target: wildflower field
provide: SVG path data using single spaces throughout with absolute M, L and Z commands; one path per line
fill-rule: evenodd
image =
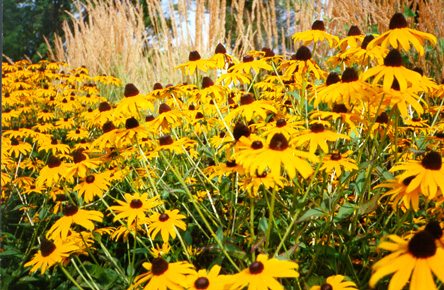
M 112 75 L 91 75 L 86 67 L 73 67 L 63 62 L 41 61 L 35 64 L 25 60 L 2 64 L 1 221 L 1 289 L 165 289 L 333 290 L 356 289 L 425 290 L 444 289 L 444 262 L 443 211 L 444 169 L 442 162 L 444 135 L 444 85 L 435 80 L 442 73 L 426 70 L 422 65 L 429 60 L 440 40 L 433 35 L 411 28 L 402 12 L 392 15 L 387 32 L 366 35 L 356 26 L 350 26 L 344 39 L 330 34 L 323 21 L 315 20 L 310 30 L 294 33 L 292 41 L 302 44 L 290 55 L 279 55 L 267 47 L 236 56 L 229 53 L 223 43 L 216 46 L 212 57 L 204 60 L 198 51 L 189 51 L 189 60 L 173 68 L 182 73 L 185 82 L 173 84 L 155 83 L 151 90 L 143 91 L 131 82 L 125 83 Z M 316 51 L 322 48 L 330 54 L 321 58 Z

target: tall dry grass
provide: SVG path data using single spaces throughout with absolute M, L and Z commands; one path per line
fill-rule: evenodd
M 164 84 L 186 81 L 174 67 L 186 61 L 191 50 L 198 50 L 203 58 L 209 58 L 213 53 L 215 46 L 220 42 L 226 45 L 229 52 L 239 57 L 249 50 L 261 48 L 267 46 L 282 54 L 289 54 L 294 52 L 300 44 L 294 44 L 291 40 L 292 33 L 310 29 L 313 20 L 323 18 L 327 24 L 328 32 L 342 37 L 347 33 L 345 26 L 357 25 L 366 33 L 371 33 L 375 24 L 380 33 L 386 30 L 393 12 L 403 11 L 404 5 L 411 6 L 413 10 L 418 10 L 421 17 L 416 25 L 419 30 L 431 33 L 439 37 L 444 35 L 444 1 L 434 0 L 409 0 L 286 0 L 283 6 L 281 1 L 271 0 L 267 1 L 255 0 L 251 3 L 251 9 L 246 9 L 246 0 L 233 0 L 228 8 L 226 0 L 176 0 L 163 0 L 168 5 L 163 5 L 161 0 L 147 0 L 148 16 L 153 24 L 152 31 L 147 31 L 143 24 L 143 12 L 140 6 L 131 4 L 129 0 L 112 1 L 104 0 L 87 0 L 85 5 L 76 1 L 77 16 L 71 15 L 72 30 L 66 22 L 63 27 L 66 36 L 65 41 L 57 36 L 55 46 L 56 58 L 73 66 L 87 65 L 92 74 L 114 74 L 125 82 L 133 82 L 144 92 L 149 92 L 156 81 Z M 438 69 L 440 77 L 444 55 L 437 53 L 433 62 L 423 63 L 423 67 Z M 226 23 L 229 14 L 234 21 Z M 192 12 L 195 19 L 189 19 Z M 187 20 L 194 22 L 193 26 Z M 171 20 L 169 24 L 167 18 Z

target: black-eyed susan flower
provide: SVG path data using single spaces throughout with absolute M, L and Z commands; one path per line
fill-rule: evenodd
M 296 172 L 299 172 L 304 178 L 308 178 L 313 173 L 313 169 L 310 164 L 303 159 L 307 159 L 312 162 L 319 162 L 319 160 L 314 154 L 293 149 L 289 147 L 288 141 L 282 133 L 275 133 L 266 148 L 262 143 L 263 148 L 256 149 L 254 153 L 243 158 L 239 156 L 235 159 L 252 175 L 257 174 L 262 175 L 267 168 L 270 170 L 270 174 L 277 180 L 281 177 L 281 163 L 291 180 L 296 176 Z M 251 146 L 256 146 L 260 147 L 260 145 L 253 142 Z
M 228 54 L 226 48 L 220 42 L 216 47 L 214 56 L 213 56 L 209 59 L 216 62 L 216 68 L 221 69 L 225 69 L 228 64 L 233 63 L 239 63 L 238 59 Z
M 383 105 L 392 108 L 396 106 L 401 114 L 402 118 L 407 118 L 411 115 L 408 113 L 409 105 L 419 115 L 423 114 L 424 110 L 423 106 L 427 106 L 424 100 L 418 96 L 417 91 L 412 87 L 407 88 L 405 91 L 401 91 L 399 85 L 398 81 L 395 79 L 393 82 L 391 89 L 387 92 L 381 92 L 381 95 L 378 99 L 383 98 Z
M 259 189 L 263 186 L 264 188 L 271 189 L 275 188 L 279 189 L 284 187 L 285 178 L 281 177 L 276 180 L 272 175 L 267 173 L 268 172 L 264 172 L 260 175 L 256 174 L 250 177 L 241 178 L 239 182 L 240 188 L 248 192 L 248 196 L 254 198 L 259 196 Z
M 274 106 L 272 101 L 265 101 L 261 100 L 257 101 L 254 99 L 253 95 L 249 94 L 244 94 L 241 98 L 240 102 L 241 104 L 240 106 L 233 110 L 224 118 L 225 122 L 229 123 L 236 117 L 240 115 L 244 117 L 248 122 L 254 117 L 258 116 L 265 120 L 269 112 L 277 113 L 277 111 Z
M 114 116 L 124 115 L 139 116 L 139 111 L 144 110 L 150 109 L 151 111 L 154 110 L 153 102 L 145 95 L 139 94 L 139 91 L 135 85 L 130 83 L 125 86 L 124 97 L 118 104 L 114 112 Z
M 398 164 L 389 170 L 392 172 L 399 171 L 404 171 L 399 177 L 400 181 L 409 177 L 414 176 L 407 187 L 406 193 L 410 193 L 419 188 L 422 194 L 424 194 L 427 198 L 431 199 L 435 198 L 439 188 L 444 193 L 444 169 L 442 166 L 442 159 L 440 154 L 434 151 L 430 151 L 424 155 L 421 161 L 412 160 Z
M 407 21 L 402 13 L 395 13 L 392 17 L 389 24 L 389 30 L 376 38 L 371 42 L 369 44 L 370 48 L 377 45 L 381 45 L 382 49 L 391 46 L 396 50 L 399 46 L 407 51 L 411 49 L 410 43 L 414 46 L 421 56 L 424 54 L 424 40 L 428 40 L 434 47 L 436 45 L 437 41 L 436 37 L 431 34 L 422 32 L 412 29 L 408 28 Z
M 235 72 L 230 69 L 234 66 L 234 64 L 230 64 L 227 69 L 227 73 L 221 74 L 221 76 L 216 80 L 216 84 L 223 84 L 226 86 L 230 86 L 231 84 L 236 85 L 240 84 L 242 85 L 251 83 L 251 80 L 250 75 L 242 72 Z
M 52 155 L 48 158 L 47 164 L 39 173 L 39 175 L 36 181 L 36 186 L 41 186 L 46 185 L 47 187 L 51 187 L 61 179 L 65 177 L 68 169 L 68 165 L 64 162 Z
M 325 31 L 325 25 L 323 21 L 321 20 L 317 20 L 315 21 L 314 21 L 310 30 L 303 32 L 298 32 L 294 34 L 293 34 L 292 38 L 295 42 L 298 41 L 304 41 L 305 46 L 312 42 L 317 42 L 327 40 L 328 43 L 330 47 L 333 47 L 339 40 L 340 39 L 336 36 L 331 35 L 326 32 Z
M 172 128 L 178 127 L 181 123 L 182 125 L 184 115 L 183 112 L 174 110 L 168 105 L 165 102 L 159 105 L 158 110 L 159 114 L 154 120 L 150 121 L 148 125 L 148 129 L 153 132 L 157 132 L 160 128 L 164 132 L 168 132 Z
M 373 76 L 374 78 L 372 82 L 373 86 L 377 85 L 382 78 L 383 82 L 383 88 L 384 92 L 389 92 L 395 78 L 398 81 L 401 92 L 402 91 L 406 90 L 409 84 L 413 85 L 415 89 L 420 89 L 424 87 L 424 84 L 421 82 L 422 78 L 420 74 L 414 71 L 408 69 L 403 66 L 403 62 L 402 57 L 400 53 L 397 49 L 392 49 L 387 55 L 384 59 L 384 64 L 369 69 L 362 74 L 362 80 L 366 80 Z
M 410 289 L 436 289 L 436 285 L 432 273 L 433 273 L 444 283 L 444 248 L 437 245 L 435 236 L 430 232 L 425 230 L 417 233 L 408 241 L 395 235 L 390 235 L 384 238 L 377 248 L 391 251 L 392 253 L 378 261 L 373 266 L 373 273 L 369 282 L 370 287 L 374 288 L 380 279 L 387 275 L 394 274 L 390 281 L 389 289 L 402 289 L 410 279 Z
M 192 274 L 187 277 L 189 280 L 189 288 L 187 289 L 194 290 L 215 290 L 228 289 L 227 286 L 231 284 L 232 278 L 231 276 L 223 275 L 219 275 L 221 268 L 219 265 L 214 265 L 209 272 L 205 269 L 202 269 L 197 272 Z
M 342 54 L 342 57 L 347 58 L 353 63 L 359 63 L 364 65 L 368 65 L 371 60 L 375 60 L 378 65 L 382 65 L 384 61 L 384 57 L 386 56 L 389 51 L 387 48 L 383 48 L 379 46 L 375 46 L 371 48 L 368 47 L 368 44 L 374 39 L 374 35 L 367 35 L 363 40 L 361 46 L 359 47 L 349 49 Z
M 176 238 L 176 227 L 181 229 L 185 231 L 186 229 L 186 223 L 180 220 L 187 217 L 179 213 L 179 210 L 175 209 L 173 210 L 166 210 L 162 214 L 155 212 L 148 218 L 148 234 L 152 236 L 150 237 L 154 240 L 157 235 L 160 232 L 162 239 L 167 244 L 170 236 L 174 239 Z
M 279 65 L 278 69 L 284 70 L 284 77 L 290 77 L 296 74 L 302 76 L 307 73 L 313 76 L 318 80 L 324 78 L 326 74 L 312 58 L 312 54 L 309 48 L 305 46 L 301 46 L 294 55 L 291 56 L 291 60 L 284 61 Z M 298 77 L 298 80 L 302 81 L 302 77 Z
M 47 233 L 46 236 L 51 239 L 65 239 L 68 235 L 72 225 L 75 224 L 79 225 L 89 230 L 94 230 L 95 226 L 93 221 L 99 222 L 103 222 L 103 213 L 93 210 L 88 210 L 80 209 L 76 206 L 69 203 L 64 206 L 63 212 L 64 216 L 57 220 Z
M 128 218 L 127 224 L 130 225 L 136 220 L 140 221 L 146 218 L 146 212 L 151 212 L 151 209 L 157 206 L 162 204 L 163 202 L 159 200 L 160 196 L 155 196 L 152 198 L 148 199 L 148 193 L 141 194 L 140 196 L 138 192 L 133 195 L 129 194 L 125 194 L 125 198 L 126 202 L 118 200 L 119 205 L 110 206 L 109 210 L 113 211 L 118 214 L 113 219 L 114 222 L 120 219 Z
M 341 176 L 343 170 L 345 172 L 350 172 L 354 170 L 358 170 L 358 167 L 356 161 L 347 157 L 353 153 L 351 150 L 341 154 L 337 153 L 333 153 L 325 156 L 322 161 L 322 166 L 319 171 L 325 171 L 329 173 L 334 171 L 337 176 Z
M 33 272 L 41 268 L 41 274 L 43 275 L 47 269 L 66 260 L 72 252 L 77 250 L 79 248 L 71 241 L 57 239 L 53 242 L 48 240 L 42 239 L 40 246 L 40 250 L 34 256 L 31 261 L 27 262 L 23 267 L 28 267 L 32 266 L 30 272 Z
M 268 259 L 268 255 L 260 254 L 255 262 L 254 262 L 247 268 L 233 276 L 232 279 L 233 284 L 230 289 L 236 290 L 243 289 L 248 285 L 248 290 L 270 289 L 275 290 L 283 290 L 282 285 L 278 282 L 276 278 L 295 278 L 299 277 L 299 273 L 297 272 L 298 264 L 292 261 L 280 260 L 274 258 Z
M 94 174 L 86 176 L 81 183 L 75 186 L 73 190 L 76 191 L 78 190 L 78 196 L 81 197 L 83 196 L 86 203 L 91 202 L 95 196 L 103 197 L 103 192 L 108 190 L 109 183 L 106 179 L 107 176 L 109 176 L 108 173 L 97 173 L 99 174 Z
M 136 140 L 140 140 L 149 136 L 149 133 L 144 126 L 139 124 L 139 122 L 136 118 L 132 117 L 125 120 L 125 129 L 115 132 L 116 146 L 121 147 L 128 146 L 137 142 Z
M 149 272 L 140 275 L 135 278 L 133 286 L 129 289 L 136 289 L 140 285 L 148 281 L 150 281 L 144 286 L 143 290 L 163 290 L 167 289 L 176 290 L 182 290 L 188 286 L 188 281 L 187 276 L 195 273 L 194 266 L 186 262 L 181 262 L 169 263 L 162 257 L 152 259 L 151 263 L 146 262 L 141 265 Z
M 9 143 L 8 154 L 12 156 L 14 154 L 17 159 L 20 155 L 21 154 L 25 156 L 29 154 L 28 153 L 32 151 L 33 148 L 32 148 L 31 144 L 27 143 L 28 142 L 23 142 L 13 137 L 12 136 Z
M 66 177 L 69 178 L 75 176 L 81 177 L 81 178 L 85 177 L 88 172 L 92 169 L 94 169 L 98 167 L 102 162 L 101 160 L 95 159 L 90 159 L 88 155 L 83 148 L 79 148 L 81 149 L 74 150 L 72 154 L 73 159 L 73 163 L 69 164 L 69 168 L 67 172 L 66 173 Z
M 60 141 L 55 138 L 56 137 L 51 137 L 51 139 L 45 139 L 50 142 L 47 142 L 43 143 L 39 148 L 39 152 L 44 151 L 46 151 L 55 155 L 55 154 L 60 153 L 65 154 L 69 153 L 70 149 L 68 145 L 64 144 Z
M 193 75 L 197 68 L 202 71 L 205 72 L 212 68 L 216 68 L 217 64 L 215 60 L 212 60 L 202 59 L 198 51 L 191 51 L 189 54 L 189 61 L 174 68 L 175 70 L 180 69 L 181 69 L 183 74 L 189 75 Z
M 297 147 L 309 141 L 309 153 L 315 153 L 318 147 L 324 152 L 327 153 L 329 152 L 327 141 L 336 141 L 339 139 L 349 139 L 351 138 L 347 135 L 334 132 L 327 129 L 322 124 L 318 123 L 313 123 L 310 127 L 310 129 L 303 132 L 292 140 L 292 143 L 296 144 Z
M 344 52 L 349 48 L 355 48 L 359 46 L 363 41 L 365 37 L 365 36 L 361 31 L 358 26 L 354 25 L 352 25 L 349 29 L 348 34 L 347 32 L 347 37 L 339 41 L 338 46 L 341 50 L 343 52 Z
M 165 135 L 158 138 L 158 145 L 155 149 L 156 153 L 157 152 L 161 150 L 167 150 L 173 152 L 177 154 L 185 153 L 186 150 L 191 148 L 197 145 L 197 141 L 191 139 L 187 137 L 181 138 L 178 140 L 174 141 L 171 136 L 172 135 Z
M 344 276 L 342 275 L 333 275 L 335 276 L 331 276 L 326 279 L 326 283 L 320 286 L 314 286 L 309 289 L 311 290 L 348 290 L 357 289 L 357 287 L 355 283 L 351 281 L 346 281 Z
M 242 60 L 243 61 L 236 64 L 235 64 L 229 68 L 228 72 L 238 73 L 245 72 L 246 74 L 250 74 L 252 69 L 256 74 L 258 74 L 260 69 L 263 69 L 269 71 L 273 70 L 272 66 L 267 63 L 264 59 L 256 60 L 255 60 L 253 56 L 249 55 L 245 55 Z
M 399 207 L 399 203 L 402 202 L 403 206 L 407 209 L 411 208 L 416 212 L 419 210 L 420 188 L 417 188 L 410 192 L 407 192 L 407 188 L 412 180 L 416 177 L 415 176 L 411 176 L 404 179 L 400 179 L 399 177 L 395 179 L 389 180 L 379 185 L 375 186 L 375 188 L 392 188 L 381 196 L 381 199 L 388 196 L 392 206 L 393 210 L 396 211 Z

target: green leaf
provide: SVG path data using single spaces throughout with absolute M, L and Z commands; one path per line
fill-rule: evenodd
M 350 216 L 357 208 L 357 207 L 358 206 L 347 203 L 343 205 L 342 205 L 339 210 L 337 215 L 334 217 L 334 221 L 337 222 L 341 221 Z
M 327 212 L 319 208 L 312 208 L 314 209 L 310 209 L 303 214 L 296 222 L 296 223 L 300 223 L 312 217 L 316 217 L 325 216 L 327 215 Z
M 217 232 L 216 234 L 216 238 L 220 241 L 222 242 L 224 240 L 224 236 L 223 232 L 222 227 L 219 227 Z
M 403 15 L 406 17 L 415 17 L 417 16 L 406 4 L 404 7 L 404 11 Z
M 262 217 L 260 220 L 259 224 L 259 228 L 261 231 L 266 232 L 268 229 L 268 219 L 266 217 Z
M 369 200 L 360 206 L 358 210 L 358 214 L 360 215 L 369 213 L 375 210 L 378 204 L 378 199 L 379 201 L 380 193 L 373 195 L 373 197 Z
M 386 179 L 384 180 L 390 180 L 394 179 L 394 177 L 388 170 L 383 168 L 380 166 L 376 166 L 376 170 Z

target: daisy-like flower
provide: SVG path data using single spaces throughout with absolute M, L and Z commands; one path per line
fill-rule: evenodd
M 244 117 L 248 122 L 255 116 L 260 116 L 264 121 L 266 118 L 268 113 L 271 112 L 276 113 L 277 111 L 274 106 L 272 101 L 255 101 L 253 95 L 249 94 L 244 94 L 241 98 L 240 102 L 241 104 L 240 106 L 233 110 L 224 118 L 225 122 L 229 123 L 236 117 L 240 115 Z
M 129 118 L 125 121 L 125 129 L 117 131 L 115 134 L 116 145 L 119 147 L 128 146 L 135 143 L 136 137 L 138 141 L 142 139 L 149 136 L 149 133 L 144 126 L 140 126 L 140 125 L 137 119 L 133 117 Z
M 387 55 L 384 59 L 384 65 L 379 65 L 375 67 L 369 69 L 362 74 L 362 81 L 374 76 L 373 86 L 377 85 L 382 78 L 383 80 L 383 88 L 384 92 L 389 92 L 395 78 L 398 82 L 401 91 L 405 91 L 410 83 L 413 85 L 415 89 L 423 89 L 422 76 L 416 72 L 403 67 L 403 62 L 402 57 L 400 53 L 397 49 L 392 49 Z
M 314 154 L 297 150 L 290 148 L 287 140 L 284 135 L 280 133 L 274 134 L 269 143 L 268 147 L 264 147 L 262 143 L 252 142 L 251 147 L 256 150 L 252 153 L 247 155 L 239 154 L 236 159 L 249 173 L 252 176 L 257 173 L 259 175 L 263 174 L 267 168 L 270 170 L 270 174 L 277 180 L 279 180 L 281 172 L 281 164 L 285 165 L 285 170 L 290 178 L 293 179 L 296 175 L 296 171 L 300 173 L 305 179 L 313 173 L 313 169 L 309 163 L 301 158 L 307 159 L 312 162 L 319 162 L 319 159 Z
M 73 190 L 76 191 L 78 190 L 78 196 L 80 197 L 84 196 L 85 203 L 91 202 L 95 196 L 103 197 L 103 192 L 108 190 L 109 182 L 105 178 L 110 175 L 107 173 L 102 173 L 100 174 L 95 174 L 87 176 L 83 179 L 83 182 L 75 186 Z
M 350 150 L 342 154 L 337 153 L 333 153 L 329 155 L 324 156 L 323 160 L 322 161 L 322 166 L 319 171 L 324 171 L 324 170 L 329 173 L 333 171 L 333 169 L 338 177 L 342 175 L 342 171 L 346 172 L 350 172 L 354 170 L 358 170 L 358 167 L 356 161 L 347 157 L 354 152 Z
M 137 289 L 138 286 L 148 281 L 149 281 L 142 290 L 163 290 L 167 289 L 176 290 L 181 290 L 189 286 L 187 276 L 195 273 L 194 266 L 186 262 L 181 262 L 169 263 L 161 257 L 153 259 L 151 263 L 144 262 L 142 265 L 148 272 L 137 276 L 134 281 L 133 286 L 129 289 Z
M 139 196 L 139 193 L 135 193 L 133 196 L 129 194 L 125 194 L 125 198 L 126 202 L 120 201 L 116 201 L 121 205 L 112 206 L 108 208 L 118 214 L 114 218 L 114 222 L 120 219 L 128 218 L 128 225 L 131 225 L 136 219 L 141 220 L 146 218 L 146 212 L 150 212 L 152 208 L 162 204 L 163 202 L 158 200 L 161 196 L 156 196 L 148 200 L 148 193 L 145 193 Z
M 351 26 L 347 34 L 347 37 L 339 41 L 338 46 L 342 52 L 344 52 L 349 48 L 357 48 L 359 45 L 359 43 L 362 43 L 365 37 L 365 36 L 361 31 L 358 26 L 354 25 L 352 26 Z
M 189 282 L 189 288 L 187 289 L 194 290 L 218 290 L 227 289 L 226 286 L 231 284 L 232 278 L 231 276 L 223 275 L 219 275 L 221 268 L 219 265 L 214 265 L 208 273 L 206 269 L 200 269 L 195 275 L 194 273 L 188 276 Z
M 305 46 L 301 46 L 294 55 L 291 56 L 291 60 L 287 61 L 283 61 L 277 69 L 284 70 L 284 77 L 289 78 L 295 74 L 300 75 L 307 73 L 313 75 L 317 80 L 324 78 L 326 74 L 312 58 L 312 54 L 309 48 Z M 302 81 L 302 77 L 299 77 L 298 80 Z
M 284 289 L 280 283 L 275 278 L 295 278 L 299 277 L 299 273 L 296 271 L 298 268 L 298 264 L 292 261 L 279 260 L 275 258 L 268 259 L 267 255 L 260 254 L 255 262 L 254 262 L 247 268 L 233 276 L 232 279 L 233 284 L 230 289 L 234 290 L 243 289 L 248 285 L 248 290 L 265 289 L 280 290 Z
M 53 242 L 43 239 L 40 244 L 40 249 L 28 263 L 24 264 L 24 268 L 25 267 L 33 266 L 29 272 L 33 272 L 41 268 L 41 274 L 43 275 L 47 269 L 57 264 L 61 263 L 69 257 L 70 253 L 77 250 L 79 247 L 75 245 L 73 241 L 58 239 Z
M 57 220 L 55 223 L 46 234 L 47 238 L 56 240 L 60 238 L 65 240 L 73 224 L 77 224 L 89 230 L 93 230 L 95 227 L 93 221 L 99 222 L 103 222 L 103 213 L 97 211 L 80 209 L 76 206 L 69 203 L 65 205 L 63 212 L 64 216 Z
M 416 177 L 415 176 L 411 176 L 404 179 L 399 178 L 387 181 L 379 185 L 375 186 L 375 188 L 393 188 L 388 191 L 381 196 L 381 199 L 388 196 L 391 202 L 393 210 L 396 212 L 399 207 L 399 203 L 401 202 L 407 210 L 411 208 L 416 212 L 419 210 L 419 206 L 420 188 L 417 188 L 410 192 L 407 192 L 407 189 L 412 180 Z
M 368 44 L 371 49 L 372 47 L 380 44 L 382 48 L 387 48 L 390 44 L 395 50 L 399 46 L 407 51 L 411 49 L 410 43 L 414 46 L 421 56 L 424 55 L 424 40 L 428 40 L 434 47 L 436 45 L 437 41 L 436 37 L 431 34 L 422 32 L 412 29 L 408 28 L 407 21 L 402 13 L 395 13 L 392 17 L 389 26 L 389 30 L 373 40 L 373 41 Z
M 28 155 L 28 153 L 32 151 L 32 145 L 26 142 L 22 142 L 13 137 L 10 140 L 10 144 L 8 152 L 9 155 L 13 155 L 13 154 L 18 158 L 22 153 L 24 156 Z
M 207 76 L 202 78 L 202 88 L 199 92 L 199 94 L 201 98 L 202 103 L 207 103 L 208 98 L 208 102 L 214 98 L 217 101 L 221 101 L 226 99 L 227 89 L 225 86 L 219 85 L 215 85 L 213 81 L 208 77 Z M 211 99 L 206 97 L 209 96 L 211 97 Z
M 157 152 L 161 150 L 168 150 L 177 154 L 185 153 L 185 149 L 186 150 L 197 145 L 197 141 L 189 139 L 190 138 L 185 137 L 180 139 L 176 141 L 174 141 L 170 135 L 166 135 L 158 138 L 159 144 L 160 145 L 156 147 L 155 151 Z
M 305 46 L 312 42 L 315 42 L 327 40 L 330 47 L 333 47 L 339 40 L 340 39 L 336 36 L 331 35 L 325 32 L 325 25 L 323 21 L 321 20 L 317 20 L 313 22 L 311 30 L 303 32 L 298 32 L 294 34 L 293 34 L 292 38 L 295 42 L 298 41 L 304 41 Z
M 47 164 L 39 173 L 39 175 L 36 181 L 36 186 L 40 187 L 44 185 L 51 187 L 66 175 L 68 169 L 68 165 L 56 157 L 51 155 L 48 159 Z
M 212 68 L 216 68 L 217 64 L 215 60 L 210 60 L 202 59 L 198 51 L 191 51 L 189 54 L 189 61 L 174 68 L 175 70 L 180 69 L 181 69 L 183 74 L 189 75 L 193 75 L 197 68 L 202 71 L 205 72 Z
M 155 132 L 160 128 L 165 132 L 168 132 L 172 128 L 179 126 L 182 122 L 183 114 L 181 111 L 176 111 L 172 110 L 170 106 L 164 103 L 160 104 L 158 109 L 159 115 L 153 120 L 149 122 L 148 130 Z
M 231 63 L 239 63 L 238 59 L 228 54 L 227 53 L 226 49 L 220 42 L 216 47 L 215 51 L 215 55 L 210 58 L 210 60 L 215 61 L 217 69 L 225 69 L 226 65 L 230 64 Z
M 389 50 L 387 48 L 383 48 L 379 46 L 375 46 L 371 48 L 368 47 L 368 44 L 374 39 L 374 35 L 367 35 L 363 40 L 360 47 L 352 48 L 349 49 L 342 54 L 342 57 L 350 59 L 351 62 L 354 63 L 368 64 L 371 60 L 375 60 L 378 65 L 382 65 L 384 61 L 384 58 L 387 54 Z
M 118 104 L 114 112 L 114 116 L 124 115 L 128 114 L 134 116 L 139 116 L 139 111 L 142 110 L 148 110 L 146 109 L 155 110 L 152 101 L 145 95 L 139 94 L 139 91 L 135 85 L 130 83 L 125 86 L 124 97 Z
M 51 139 L 47 140 L 50 142 L 46 142 L 40 145 L 39 152 L 44 151 L 52 152 L 52 154 L 62 153 L 63 154 L 68 154 L 70 150 L 70 147 L 67 145 L 59 142 L 55 137 L 51 137 Z
M 378 261 L 373 266 L 373 273 L 369 282 L 370 287 L 374 288 L 379 280 L 385 276 L 394 273 L 389 285 L 389 290 L 398 290 L 403 289 L 406 283 L 410 280 L 410 290 L 426 289 L 437 290 L 436 285 L 433 277 L 432 272 L 444 283 L 444 248 L 438 245 L 436 240 L 440 238 L 439 233 L 442 237 L 442 229 L 440 229 L 440 233 L 435 231 L 426 230 L 418 232 L 408 241 L 395 235 L 390 235 L 384 238 L 377 248 L 391 251 L 392 253 Z
M 424 111 L 423 106 L 427 106 L 423 99 L 418 96 L 416 90 L 412 87 L 407 88 L 405 91 L 401 91 L 399 85 L 398 81 L 395 79 L 393 82 L 391 89 L 387 92 L 382 92 L 380 97 L 377 98 L 382 99 L 382 93 L 384 96 L 383 105 L 391 107 L 391 108 L 396 106 L 404 119 L 409 117 L 408 109 L 409 105 L 415 110 L 418 115 L 422 115 Z
M 416 176 L 410 182 L 406 189 L 406 193 L 410 193 L 419 188 L 422 193 L 428 198 L 431 199 L 435 198 L 439 188 L 444 193 L 444 169 L 442 166 L 442 159 L 440 154 L 434 151 L 430 151 L 424 155 L 421 161 L 410 160 L 410 161 L 399 164 L 390 169 L 390 172 L 405 170 L 406 171 L 399 176 L 400 181 L 412 176 Z
M 335 276 L 331 276 L 326 279 L 326 283 L 321 286 L 314 286 L 309 289 L 311 290 L 348 290 L 357 289 L 357 287 L 355 283 L 351 281 L 345 281 L 344 282 L 345 278 L 343 275 L 333 275 Z
M 221 74 L 221 76 L 216 80 L 216 84 L 218 84 L 222 83 L 226 86 L 228 86 L 232 84 L 236 85 L 240 84 L 242 85 L 246 84 L 250 84 L 251 82 L 250 76 L 248 74 L 241 72 L 235 72 L 231 71 L 231 68 L 235 65 L 232 63 L 228 66 L 227 73 Z
M 90 159 L 83 148 L 82 148 L 75 150 L 72 155 L 74 163 L 70 164 L 69 167 L 68 171 L 66 173 L 66 177 L 69 178 L 73 176 L 77 176 L 82 178 L 86 176 L 86 175 L 89 170 L 97 168 L 102 162 L 101 160 L 96 160 Z
M 292 142 L 299 146 L 309 141 L 309 153 L 315 153 L 318 147 L 326 153 L 330 152 L 329 151 L 327 141 L 335 141 L 339 139 L 350 139 L 350 137 L 346 135 L 337 133 L 329 130 L 325 129 L 324 125 L 319 123 L 315 123 L 311 125 L 310 129 L 305 131 L 305 132 L 298 136 L 293 139 Z
M 272 189 L 275 187 L 279 189 L 284 187 L 285 178 L 281 177 L 277 180 L 270 174 L 265 172 L 260 175 L 256 174 L 252 177 L 242 178 L 239 183 L 240 188 L 248 192 L 249 197 L 253 198 L 258 197 L 258 193 L 261 186 L 264 186 L 265 188 Z
M 255 60 L 253 56 L 249 55 L 245 55 L 242 60 L 242 62 L 240 62 L 232 66 L 228 71 L 229 73 L 233 72 L 234 73 L 238 73 L 245 72 L 246 74 L 250 74 L 252 69 L 256 74 L 259 73 L 259 70 L 262 69 L 269 71 L 273 69 L 264 59 L 256 60 Z
M 156 239 L 155 238 L 160 231 L 162 239 L 167 244 L 170 235 L 174 240 L 176 237 L 176 227 L 181 229 L 185 231 L 186 229 L 186 223 L 180 220 L 186 218 L 186 216 L 179 214 L 179 210 L 175 209 L 176 210 L 166 210 L 162 214 L 155 212 L 148 218 L 149 223 L 148 228 L 148 234 L 150 234 L 152 239 Z

